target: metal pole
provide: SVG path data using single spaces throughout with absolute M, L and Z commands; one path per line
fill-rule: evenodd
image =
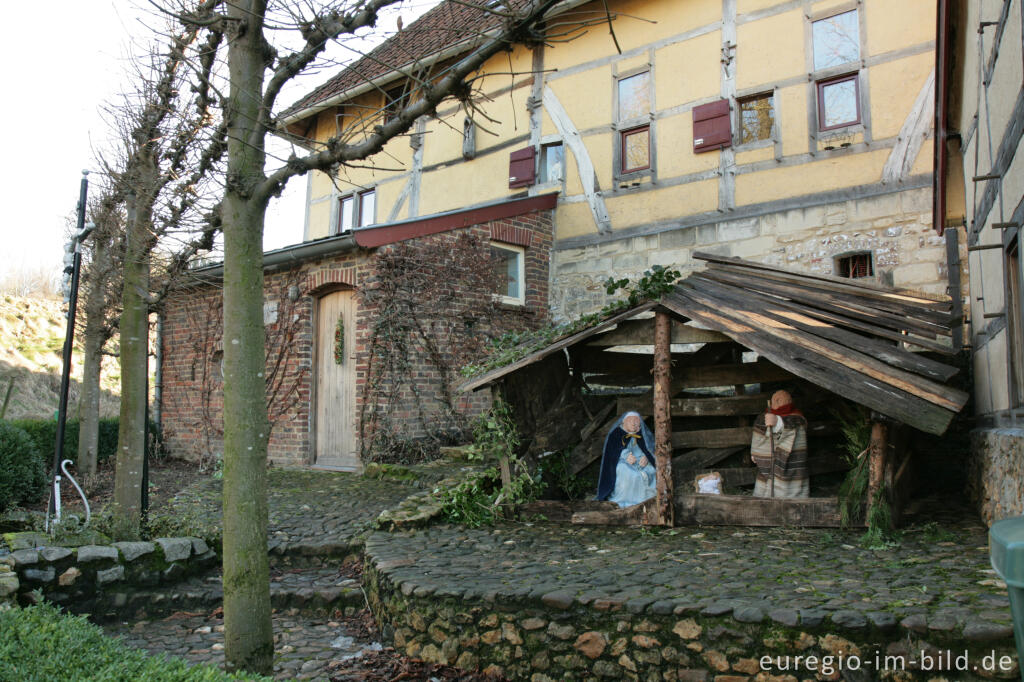
M 85 229 L 86 205 L 88 185 L 88 171 L 83 171 L 80 189 L 80 196 L 77 209 L 77 229 L 73 241 L 73 257 L 70 265 L 64 269 L 67 274 L 70 270 L 71 278 L 66 334 L 63 350 L 63 363 L 57 424 L 51 499 L 48 512 L 54 512 L 54 523 L 60 523 L 60 491 L 61 471 L 67 410 L 77 299 L 81 261 L 81 242 L 88 234 Z
M 765 425 L 768 431 L 769 437 L 771 457 L 770 497 L 775 498 L 775 488 L 776 456 L 774 433 L 774 425 L 770 426 Z M 768 406 L 769 413 L 771 410 L 771 402 L 769 399 Z M 775 419 L 779 419 L 777 415 Z

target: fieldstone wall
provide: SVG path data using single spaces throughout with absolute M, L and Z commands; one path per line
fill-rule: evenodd
M 983 519 L 989 525 L 999 520 L 1024 514 L 1024 429 L 999 428 L 974 430 L 971 435 L 971 455 L 969 471 L 969 492 Z
M 910 288 L 936 294 L 946 294 L 948 279 L 945 239 L 932 230 L 932 193 L 929 187 L 859 199 L 783 211 L 750 218 L 679 227 L 644 236 L 635 236 L 581 248 L 556 248 L 552 253 L 551 305 L 553 318 L 560 321 L 596 311 L 609 302 L 603 283 L 610 275 L 637 279 L 654 264 L 676 267 L 685 272 L 704 268 L 703 262 L 692 258 L 692 251 L 703 250 L 823 274 L 835 274 L 835 258 L 862 251 L 872 251 L 876 281 L 893 286 Z M 966 264 L 966 244 L 961 240 L 961 263 Z M 965 272 L 961 279 L 965 296 L 968 278 Z
M 609 679 L 736 682 L 743 679 L 764 682 L 796 682 L 800 680 L 1014 679 L 1019 675 L 1015 653 L 1004 629 L 972 626 L 959 633 L 925 622 L 924 617 L 910 616 L 899 622 L 887 612 L 866 615 L 858 611 L 763 609 L 749 603 L 742 606 L 725 603 L 704 607 L 674 602 L 597 600 L 585 605 L 572 595 L 558 590 L 513 597 L 491 593 L 431 591 L 408 583 L 396 586 L 388 578 L 390 562 L 366 562 L 363 580 L 372 609 L 399 651 L 416 658 L 533 682 L 552 682 L 556 680 Z
M 106 611 L 119 608 L 127 602 L 133 589 L 177 582 L 217 562 L 217 554 L 200 538 L 158 538 L 151 542 L 119 542 L 108 545 L 86 545 L 75 548 L 47 545 L 48 537 L 37 533 L 13 533 L 4 535 L 6 548 L 0 549 L 0 599 L 31 601 L 31 592 L 39 589 L 45 599 L 76 612 Z

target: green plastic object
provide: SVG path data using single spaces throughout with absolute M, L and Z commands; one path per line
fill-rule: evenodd
M 1015 640 L 1021 672 L 1022 681 L 1024 681 L 1024 516 L 998 521 L 991 526 L 989 534 L 990 540 L 990 557 L 992 566 L 1003 581 L 1007 584 L 1014 627 Z

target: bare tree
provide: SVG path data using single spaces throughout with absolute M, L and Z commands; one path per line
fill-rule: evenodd
M 90 219 L 96 226 L 84 246 L 84 253 L 87 263 L 83 268 L 82 287 L 82 314 L 79 325 L 83 340 L 83 372 L 81 397 L 79 403 L 79 440 L 77 466 L 82 475 L 90 476 L 96 473 L 97 467 L 100 397 L 100 379 L 104 349 L 116 331 L 120 307 L 120 266 L 123 254 L 124 216 L 115 193 L 108 186 L 102 190 L 99 200 L 93 202 L 90 208 Z
M 180 4 L 166 9 L 186 26 L 222 32 L 226 38 L 228 91 L 225 112 L 228 146 L 224 195 L 221 206 L 225 249 L 223 288 L 224 320 L 224 545 L 224 599 L 226 662 L 228 667 L 266 673 L 271 667 L 273 655 L 267 552 L 267 446 L 270 426 L 264 397 L 267 379 L 264 353 L 262 236 L 268 203 L 291 178 L 316 170 L 335 174 L 340 165 L 355 165 L 381 151 L 387 141 L 408 132 L 418 117 L 433 115 L 444 99 L 454 97 L 471 107 L 474 76 L 487 60 L 517 43 L 545 39 L 539 27 L 560 0 L 510 0 L 499 5 L 476 0 L 467 4 L 493 17 L 492 30 L 466 35 L 466 51 L 457 59 L 424 78 L 408 75 L 415 83 L 384 123 L 372 126 L 361 139 L 335 137 L 306 155 L 293 154 L 280 168 L 267 172 L 266 137 L 280 130 L 274 111 L 283 88 L 297 76 L 314 67 L 331 40 L 353 38 L 358 31 L 375 27 L 379 12 L 401 0 L 353 0 L 327 3 L 315 10 L 314 3 L 288 2 L 268 19 L 268 0 L 235 0 L 220 7 L 195 10 Z M 274 46 L 267 37 L 279 37 L 288 28 L 302 36 L 297 50 Z

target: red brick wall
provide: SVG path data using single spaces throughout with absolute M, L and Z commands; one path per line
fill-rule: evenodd
M 302 465 L 312 463 L 311 411 L 313 395 L 313 315 L 317 296 L 334 288 L 349 286 L 358 290 L 373 281 L 378 253 L 356 250 L 265 275 L 265 316 L 268 345 L 268 377 L 275 377 L 276 397 L 269 406 L 273 425 L 268 449 L 272 462 L 282 465 Z M 205 285 L 179 290 L 168 299 L 164 319 L 162 420 L 166 445 L 173 456 L 193 459 L 216 456 L 222 452 L 222 384 L 220 376 L 220 295 L 218 286 Z M 522 308 L 495 304 L 498 310 L 483 334 L 496 335 L 508 330 L 538 327 L 548 320 L 549 257 L 552 238 L 552 212 L 543 211 L 420 238 L 423 243 L 455 241 L 459 233 L 525 245 L 526 303 Z M 436 415 L 444 406 L 439 397 L 441 377 L 422 351 L 413 356 L 410 377 L 399 387 L 397 402 L 376 407 L 389 410 L 396 437 L 420 438 L 437 422 Z M 375 311 L 359 301 L 356 328 L 357 419 L 363 412 L 368 368 L 367 352 Z M 489 405 L 489 395 L 485 391 L 456 397 L 458 411 L 471 415 Z M 299 296 L 291 301 L 289 289 Z M 453 382 L 457 386 L 461 378 L 456 375 Z

